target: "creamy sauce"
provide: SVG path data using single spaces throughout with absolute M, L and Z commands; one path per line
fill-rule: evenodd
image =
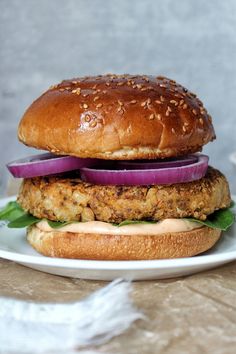
M 93 221 L 73 223 L 67 225 L 55 230 L 48 225 L 47 221 L 43 220 L 37 223 L 37 227 L 41 230 L 47 232 L 53 231 L 62 232 L 87 233 L 105 234 L 120 235 L 144 235 L 142 234 L 154 235 L 166 233 L 171 232 L 183 232 L 192 230 L 198 228 L 202 227 L 202 225 L 198 223 L 182 219 L 165 219 L 154 224 L 132 224 L 119 227 L 106 222 L 98 221 Z

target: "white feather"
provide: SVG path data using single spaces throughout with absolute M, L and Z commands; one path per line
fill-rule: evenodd
M 136 320 L 145 317 L 134 308 L 130 299 L 129 294 L 131 290 L 131 284 L 120 280 L 116 280 L 105 287 L 97 291 L 84 300 L 75 303 L 57 304 L 34 303 L 6 298 L 0 298 L 0 353 L 42 353 L 47 351 L 60 353 L 66 350 L 72 350 L 78 347 L 84 347 L 90 345 L 96 345 L 104 343 L 113 337 L 122 333 Z

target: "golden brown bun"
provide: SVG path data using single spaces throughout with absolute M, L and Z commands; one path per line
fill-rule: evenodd
M 18 136 L 23 143 L 36 148 L 48 150 L 57 154 L 66 154 L 81 157 L 93 157 L 105 159 L 127 159 L 162 158 L 176 156 L 200 151 L 202 146 L 215 138 L 214 129 L 211 122 L 211 118 L 196 95 L 190 92 L 174 81 L 163 77 L 120 75 L 106 75 L 102 76 L 89 77 L 67 80 L 51 88 L 40 97 L 28 108 L 19 125 Z
M 45 232 L 41 230 L 36 226 L 31 226 L 27 232 L 27 238 L 29 243 L 40 253 L 46 256 L 66 258 L 85 259 L 110 260 L 136 260 L 155 259 L 178 258 L 194 256 L 207 250 L 215 244 L 221 235 L 221 231 L 217 229 L 212 229 L 205 226 L 191 231 L 174 233 L 167 233 L 155 236 L 147 235 L 122 235 L 87 234 L 55 231 Z

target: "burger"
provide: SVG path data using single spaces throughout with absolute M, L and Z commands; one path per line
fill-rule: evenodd
M 17 201 L 9 203 L 0 213 L 0 218 L 7 221 L 9 227 L 27 227 L 27 240 L 38 252 L 46 256 L 81 259 L 116 260 L 137 260 L 190 257 L 208 250 L 219 240 L 221 233 L 233 223 L 234 218 L 230 208 L 231 200 L 228 182 L 221 172 L 208 165 L 208 156 L 199 153 L 205 144 L 216 139 L 211 117 L 197 96 L 173 80 L 161 76 L 129 75 L 108 75 L 103 75 L 65 80 L 49 89 L 28 107 L 20 122 L 18 130 L 19 140 L 25 145 L 49 152 L 8 163 L 8 168 L 15 178 L 23 178 Z

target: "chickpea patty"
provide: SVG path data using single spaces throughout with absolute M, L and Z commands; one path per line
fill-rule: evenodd
M 23 209 L 39 218 L 45 218 L 58 221 L 82 221 L 97 220 L 118 223 L 126 219 L 133 220 L 159 220 L 167 218 L 173 218 L 192 217 L 203 220 L 217 209 L 228 207 L 231 201 L 228 183 L 223 174 L 217 170 L 209 166 L 206 176 L 200 180 L 188 183 L 160 186 L 109 186 L 93 185 L 82 181 L 76 176 L 66 175 L 42 177 L 38 177 L 24 180 L 21 187 L 18 200 Z

